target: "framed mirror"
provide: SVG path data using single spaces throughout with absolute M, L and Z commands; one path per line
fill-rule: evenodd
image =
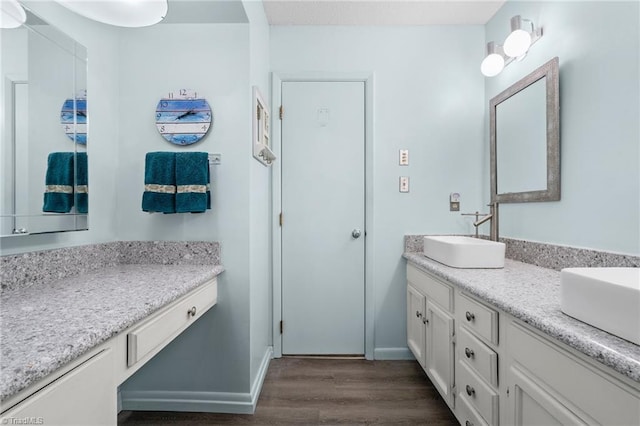
M 0 37 L 2 61 L 0 65 L 1 78 L 0 95 L 2 106 L 0 141 L 0 235 L 1 237 L 88 229 L 87 114 L 86 110 L 87 54 L 85 47 L 26 8 L 27 20 L 23 26 L 11 29 L 1 29 Z
M 508 203 L 551 201 L 560 201 L 560 144 L 559 99 L 559 59 L 555 57 L 490 100 L 490 160 L 491 202 Z

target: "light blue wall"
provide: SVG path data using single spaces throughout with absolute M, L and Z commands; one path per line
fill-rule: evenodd
M 268 168 L 252 158 L 250 166 L 250 333 L 250 374 L 252 385 L 258 377 L 259 369 L 272 344 L 271 331 L 273 305 L 271 301 L 272 290 L 271 221 L 271 167 Z M 258 87 L 268 105 L 270 105 L 269 80 L 269 28 L 262 2 L 244 1 L 244 5 L 249 21 L 250 48 L 249 52 L 251 85 Z M 255 112 L 252 107 L 247 117 L 247 126 L 251 129 Z M 253 104 L 253 92 L 249 101 Z M 249 142 L 248 146 L 252 153 L 252 146 Z
M 375 307 L 375 340 L 376 356 L 391 356 L 406 347 L 406 281 L 405 263 L 402 258 L 404 234 L 416 233 L 454 233 L 471 232 L 470 220 L 449 211 L 448 200 L 450 191 L 462 193 L 462 211 L 484 210 L 483 206 L 488 200 L 482 197 L 483 181 L 484 82 L 478 68 L 483 52 L 484 27 L 480 26 L 447 27 L 298 27 L 271 27 L 271 69 L 277 72 L 374 72 L 374 92 L 373 177 L 373 229 L 367 230 L 374 235 L 374 293 Z M 410 149 L 410 167 L 398 167 L 398 149 Z M 398 193 L 398 178 L 402 175 L 410 176 L 410 194 Z
M 8 254 L 116 240 L 116 188 L 117 176 L 115 169 L 118 159 L 118 98 L 119 92 L 118 71 L 119 61 L 117 29 L 81 18 L 53 2 L 25 1 L 26 5 L 49 22 L 84 45 L 88 50 L 88 114 L 90 122 L 91 134 L 88 146 L 90 158 L 95 159 L 89 168 L 89 180 L 90 184 L 89 199 L 90 210 L 89 231 L 47 234 L 19 237 L 0 238 L 2 254 Z M 56 116 L 58 112 L 52 111 Z
M 553 57 L 558 56 L 560 65 L 561 177 L 561 202 L 501 205 L 500 232 L 501 236 L 640 255 L 640 78 L 639 58 L 640 54 L 640 14 L 638 2 L 525 2 L 511 1 L 506 3 L 486 25 L 486 41 L 503 42 L 509 31 L 509 18 L 519 14 L 543 27 L 544 35 L 531 49 L 524 61 L 509 65 L 499 76 L 486 79 L 485 102 L 487 107 L 491 98 Z M 485 199 L 489 194 L 487 166 L 483 177 Z M 488 165 L 488 130 L 485 137 L 485 165 Z M 486 119 L 488 129 L 488 109 Z
M 178 393 L 184 391 L 244 393 L 249 390 L 249 336 L 250 264 L 249 260 L 250 240 L 250 136 L 249 33 L 247 24 L 162 24 L 147 28 L 122 30 L 120 46 L 120 152 L 118 173 L 118 235 L 121 240 L 191 240 L 220 241 L 222 260 L 226 270 L 218 279 L 219 303 L 121 387 L 127 408 L 126 392 L 152 390 Z M 205 151 L 223 154 L 221 165 L 212 167 L 212 210 L 202 214 L 182 214 L 168 215 L 143 213 L 141 207 L 145 152 L 158 151 Z M 188 147 L 177 147 L 164 140 L 155 127 L 155 111 L 158 100 L 169 91 L 180 88 L 195 89 L 206 97 L 212 109 L 214 120 L 209 133 L 202 141 Z

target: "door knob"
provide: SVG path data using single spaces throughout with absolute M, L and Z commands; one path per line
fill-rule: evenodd
M 356 228 L 356 229 L 353 230 L 351 236 L 355 239 L 359 238 L 362 234 L 361 230 Z

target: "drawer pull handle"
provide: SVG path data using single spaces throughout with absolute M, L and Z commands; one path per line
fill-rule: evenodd
M 475 425 L 471 422 L 467 420 L 466 422 L 465 420 L 465 426 L 473 426 Z
M 470 396 L 474 396 L 475 394 L 475 389 L 472 387 L 468 385 L 466 385 L 466 393 Z
M 194 305 L 192 308 L 187 311 L 188 316 L 195 317 L 196 313 L 196 308 Z
M 465 353 L 466 357 L 470 359 L 471 358 L 475 355 L 473 350 L 469 348 L 465 348 Z
M 418 311 L 416 311 L 416 317 L 419 318 L 422 316 L 422 313 Z
M 466 311 L 465 316 L 468 322 L 474 321 L 475 319 L 475 315 L 472 313 L 468 311 Z

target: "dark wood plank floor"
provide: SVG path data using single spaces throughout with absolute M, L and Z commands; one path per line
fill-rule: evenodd
M 212 414 L 208 413 L 148 412 L 122 411 L 118 417 L 118 425 L 238 425 L 242 424 L 267 425 L 457 425 L 455 418 L 416 361 L 378 361 L 298 358 L 272 359 L 254 415 Z

